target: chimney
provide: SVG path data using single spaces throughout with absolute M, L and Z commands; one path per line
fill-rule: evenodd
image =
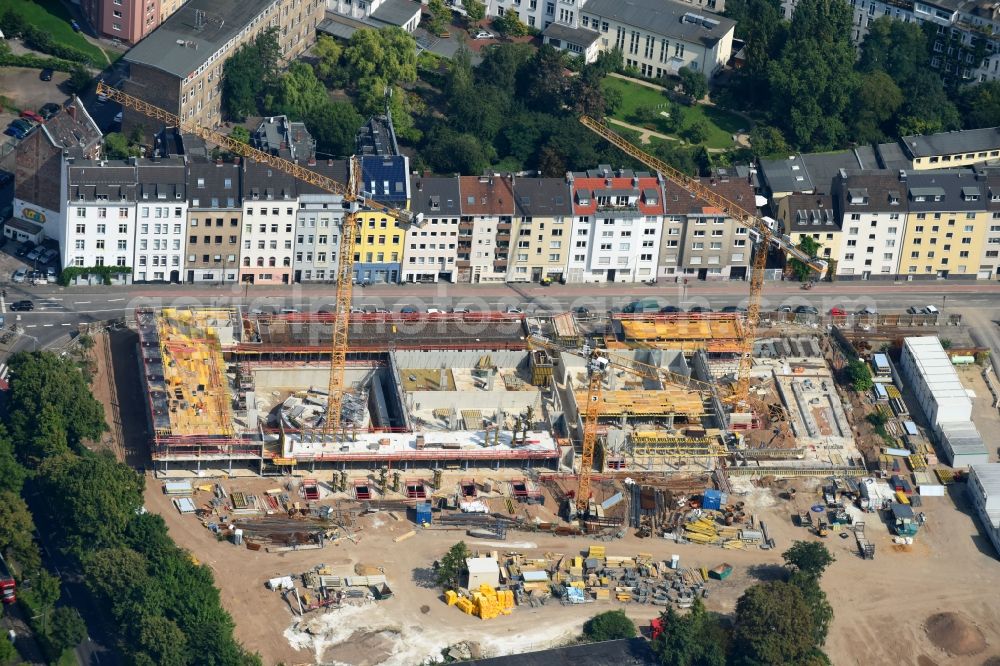
M 331 167 L 333 166 L 333 161 L 332 159 L 328 159 L 328 163 L 327 165 Z
M 77 110 L 75 104 L 70 104 L 65 109 L 68 114 L 72 118 L 76 121 L 77 115 Z
M 316 166 L 316 160 L 314 156 L 312 156 L 308 159 L 307 164 L 310 166 Z

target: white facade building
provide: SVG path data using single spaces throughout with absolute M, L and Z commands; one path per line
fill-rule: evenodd
M 298 203 L 296 189 L 297 183 L 293 177 L 264 164 L 247 161 L 244 173 L 244 198 L 242 204 L 242 217 L 243 223 L 240 280 L 256 284 L 290 284 L 293 276 L 292 266 Z
M 837 265 L 837 276 L 848 279 L 894 279 L 899 272 L 900 256 L 903 249 L 904 229 L 907 220 L 906 199 L 906 184 L 899 181 L 898 174 L 881 174 L 847 175 L 843 172 L 834 182 L 834 199 L 839 201 L 842 220 L 843 243 Z
M 183 158 L 173 157 L 154 160 L 141 160 L 138 164 L 138 190 L 136 234 L 132 261 L 134 282 L 180 282 L 182 278 L 182 269 L 187 221 L 186 169 Z
M 411 180 L 411 210 L 424 215 L 424 223 L 419 227 L 412 225 L 405 231 L 401 282 L 436 282 L 440 280 L 453 282 L 457 279 L 456 264 L 459 221 L 461 216 L 459 179 L 455 177 L 445 178 L 426 178 L 414 176 Z
M 930 423 L 935 427 L 943 423 L 967 422 L 971 420 L 972 403 L 939 339 L 933 336 L 905 338 L 901 353 L 900 369 L 903 375 L 907 380 L 909 388 Z
M 60 243 L 63 266 L 89 267 L 98 266 L 128 266 L 133 259 L 136 217 L 137 169 L 134 161 L 104 161 L 78 160 L 67 163 L 67 223 L 63 225 Z
M 968 496 L 982 524 L 983 532 L 990 540 L 996 550 L 1000 553 L 1000 463 L 993 463 L 970 466 L 967 487 Z
M 336 282 L 340 244 L 343 234 L 343 225 L 346 214 L 342 196 L 331 194 L 301 194 L 299 198 L 299 206 L 296 213 L 293 276 L 294 282 Z
M 610 166 L 601 166 L 594 170 L 572 174 L 573 212 L 567 278 L 567 282 L 641 282 L 656 278 L 664 211 L 661 184 L 657 178 L 642 172 L 636 173 L 626 170 L 612 171 Z

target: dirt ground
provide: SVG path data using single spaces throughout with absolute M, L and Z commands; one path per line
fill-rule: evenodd
M 69 74 L 62 72 L 54 72 L 52 81 L 46 82 L 39 79 L 40 69 L 13 67 L 2 67 L 0 71 L 0 90 L 18 110 L 27 109 L 37 111 L 44 103 L 52 102 L 60 104 L 67 98 L 67 94 L 60 89 L 61 84 L 68 80 Z M 2 108 L 0 112 L 0 122 L 4 127 L 18 115 Z

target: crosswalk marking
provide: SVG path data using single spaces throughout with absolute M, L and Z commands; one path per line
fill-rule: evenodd
M 5 380 L 9 372 L 9 368 L 5 363 L 0 363 L 0 380 Z

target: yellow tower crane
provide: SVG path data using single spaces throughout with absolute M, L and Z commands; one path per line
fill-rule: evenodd
M 794 244 L 789 236 L 781 234 L 774 230 L 761 218 L 702 184 L 698 179 L 691 177 L 635 146 L 602 123 L 587 116 L 582 116 L 580 120 L 582 124 L 633 158 L 658 172 L 693 196 L 719 209 L 727 216 L 746 226 L 756 242 L 756 251 L 750 277 L 750 293 L 747 308 L 746 322 L 740 342 L 740 356 L 733 397 L 737 403 L 748 404 L 753 345 L 760 316 L 760 308 L 767 254 L 772 242 L 793 257 L 819 273 L 820 279 L 827 273 L 827 262 L 805 253 Z
M 585 407 L 582 411 L 583 431 L 578 487 L 575 501 L 578 513 L 584 515 L 588 512 L 591 493 L 591 479 L 597 439 L 598 420 L 604 381 L 609 368 L 619 369 L 638 377 L 690 389 L 703 395 L 708 394 L 716 396 L 715 384 L 701 381 L 673 371 L 625 357 L 603 349 L 576 348 L 557 344 L 544 337 L 533 335 L 528 338 L 529 346 L 580 356 L 588 361 L 588 387 Z M 725 455 L 721 450 L 714 455 Z
M 337 271 L 336 298 L 331 347 L 331 363 L 327 411 L 322 433 L 327 436 L 335 434 L 340 422 L 344 388 L 344 373 L 348 349 L 349 317 L 352 294 L 355 246 L 358 232 L 356 217 L 362 208 L 384 213 L 406 224 L 421 225 L 423 215 L 408 210 L 384 205 L 372 199 L 370 194 L 363 191 L 360 163 L 356 156 L 350 160 L 349 184 L 345 185 L 296 163 L 257 149 L 221 133 L 189 122 L 161 108 L 100 82 L 96 93 L 170 126 L 176 127 L 183 132 L 194 135 L 240 156 L 258 161 L 329 192 L 341 195 L 350 208 L 344 224 Z

